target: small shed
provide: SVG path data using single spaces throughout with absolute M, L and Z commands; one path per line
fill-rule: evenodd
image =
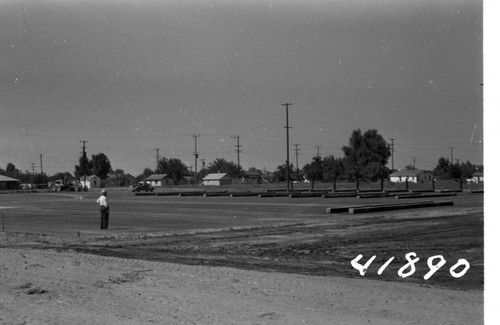
M 423 170 L 413 170 L 403 169 L 405 170 L 400 170 L 393 173 L 389 175 L 390 181 L 395 183 L 406 182 L 406 181 L 416 183 L 423 183 L 432 182 L 433 178 L 432 172 Z
M 232 183 L 232 178 L 226 173 L 212 173 L 210 174 L 209 174 L 203 178 L 203 185 L 212 186 L 231 185 Z
M 154 187 L 163 187 L 174 184 L 173 183 L 173 179 L 169 178 L 167 174 L 153 174 L 144 180 L 144 181 Z
M 4 190 L 11 189 L 17 189 L 19 188 L 20 180 L 9 177 L 2 175 L 0 175 L 0 189 Z
M 101 179 L 99 176 L 95 175 L 90 175 L 92 176 L 84 176 L 80 178 L 80 181 L 83 187 L 87 187 L 88 189 L 95 188 L 100 188 L 102 187 L 101 183 Z

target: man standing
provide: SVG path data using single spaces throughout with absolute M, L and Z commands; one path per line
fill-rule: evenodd
M 97 203 L 99 203 L 101 216 L 101 229 L 106 229 L 108 228 L 109 214 L 109 205 L 107 197 L 107 193 L 105 189 L 101 191 L 101 196 L 97 199 Z

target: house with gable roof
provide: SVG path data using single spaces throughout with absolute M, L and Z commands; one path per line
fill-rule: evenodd
M 204 177 L 202 181 L 203 181 L 203 185 L 212 186 L 231 185 L 232 183 L 232 178 L 226 173 L 211 173 Z
M 147 183 L 154 187 L 164 187 L 169 185 L 173 185 L 174 183 L 173 179 L 168 177 L 168 174 L 152 174 L 144 180 Z
M 0 189 L 4 189 L 2 190 L 9 189 L 18 189 L 20 184 L 20 180 L 9 177 L 2 175 L 0 175 Z

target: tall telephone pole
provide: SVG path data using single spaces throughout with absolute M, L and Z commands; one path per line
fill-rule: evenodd
M 82 151 L 83 155 L 87 156 L 86 155 L 86 150 L 85 152 L 86 147 L 86 143 L 89 141 L 83 140 L 82 140 L 79 142 L 83 143 Z
M 154 149 L 156 152 L 156 172 L 159 173 L 160 173 L 159 157 L 159 152 L 160 148 L 154 148 Z
M 287 191 L 290 191 L 290 178 L 289 149 L 289 129 L 292 127 L 289 127 L 289 117 L 288 110 L 289 106 L 294 105 L 291 103 L 285 103 L 281 105 L 286 107 L 286 124 L 285 129 L 286 127 L 286 140 L 287 146 L 286 150 L 287 154 L 286 165 L 286 173 L 287 187 Z
M 83 143 L 82 152 L 84 164 L 86 164 L 87 161 L 86 147 L 86 143 L 89 141 L 83 140 L 79 141 L 82 143 Z M 89 166 L 85 165 L 83 169 L 84 177 L 84 190 L 86 187 L 86 179 L 88 171 L 88 167 Z
M 296 172 L 297 182 L 299 179 L 299 168 L 298 157 L 300 149 L 299 148 L 300 144 L 294 144 L 295 147 L 294 152 L 295 150 L 296 162 Z
M 194 153 L 195 161 L 195 186 L 199 185 L 198 184 L 197 175 L 197 163 L 199 152 L 198 154 L 197 147 L 197 138 L 201 136 L 198 134 L 194 134 L 193 136 L 195 140 L 195 149 Z
M 453 165 L 453 153 L 454 147 L 449 147 L 450 151 L 451 151 L 451 155 L 450 164 Z
M 394 171 L 394 138 L 389 138 L 390 141 L 391 139 L 391 170 Z
M 241 148 L 240 141 L 240 136 L 238 135 L 234 136 L 231 136 L 231 138 L 236 138 L 237 140 L 237 144 L 235 145 L 237 154 L 237 161 L 238 171 L 241 172 L 240 159 Z
M 43 167 L 42 158 L 42 154 L 40 154 L 40 172 L 43 176 Z

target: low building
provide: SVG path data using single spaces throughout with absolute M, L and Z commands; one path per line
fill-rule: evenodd
M 203 178 L 203 185 L 210 186 L 232 185 L 232 178 L 226 173 L 211 173 L 213 174 L 209 174 Z
M 0 175 L 0 188 L 1 190 L 18 189 L 20 184 L 20 180 L 5 176 L 4 175 Z
M 406 182 L 406 181 L 416 183 L 423 183 L 432 182 L 434 177 L 432 172 L 423 170 L 413 170 L 403 169 L 405 170 L 400 170 L 393 173 L 389 175 L 390 181 L 395 183 Z
M 467 179 L 468 184 L 469 183 L 473 183 L 478 184 L 484 182 L 484 176 L 483 172 L 480 172 L 478 171 L 473 173 L 471 178 Z
M 173 185 L 173 179 L 169 178 L 167 174 L 152 174 L 144 180 L 147 183 L 154 187 L 164 187 L 169 185 Z
M 87 187 L 88 189 L 95 188 L 101 188 L 102 186 L 100 177 L 96 175 L 93 175 L 89 176 L 85 176 L 80 178 L 80 181 L 83 187 Z
M 108 178 L 107 177 L 105 181 L 106 187 L 127 187 L 136 183 L 137 183 L 137 181 L 135 177 L 129 174 L 110 174 Z

